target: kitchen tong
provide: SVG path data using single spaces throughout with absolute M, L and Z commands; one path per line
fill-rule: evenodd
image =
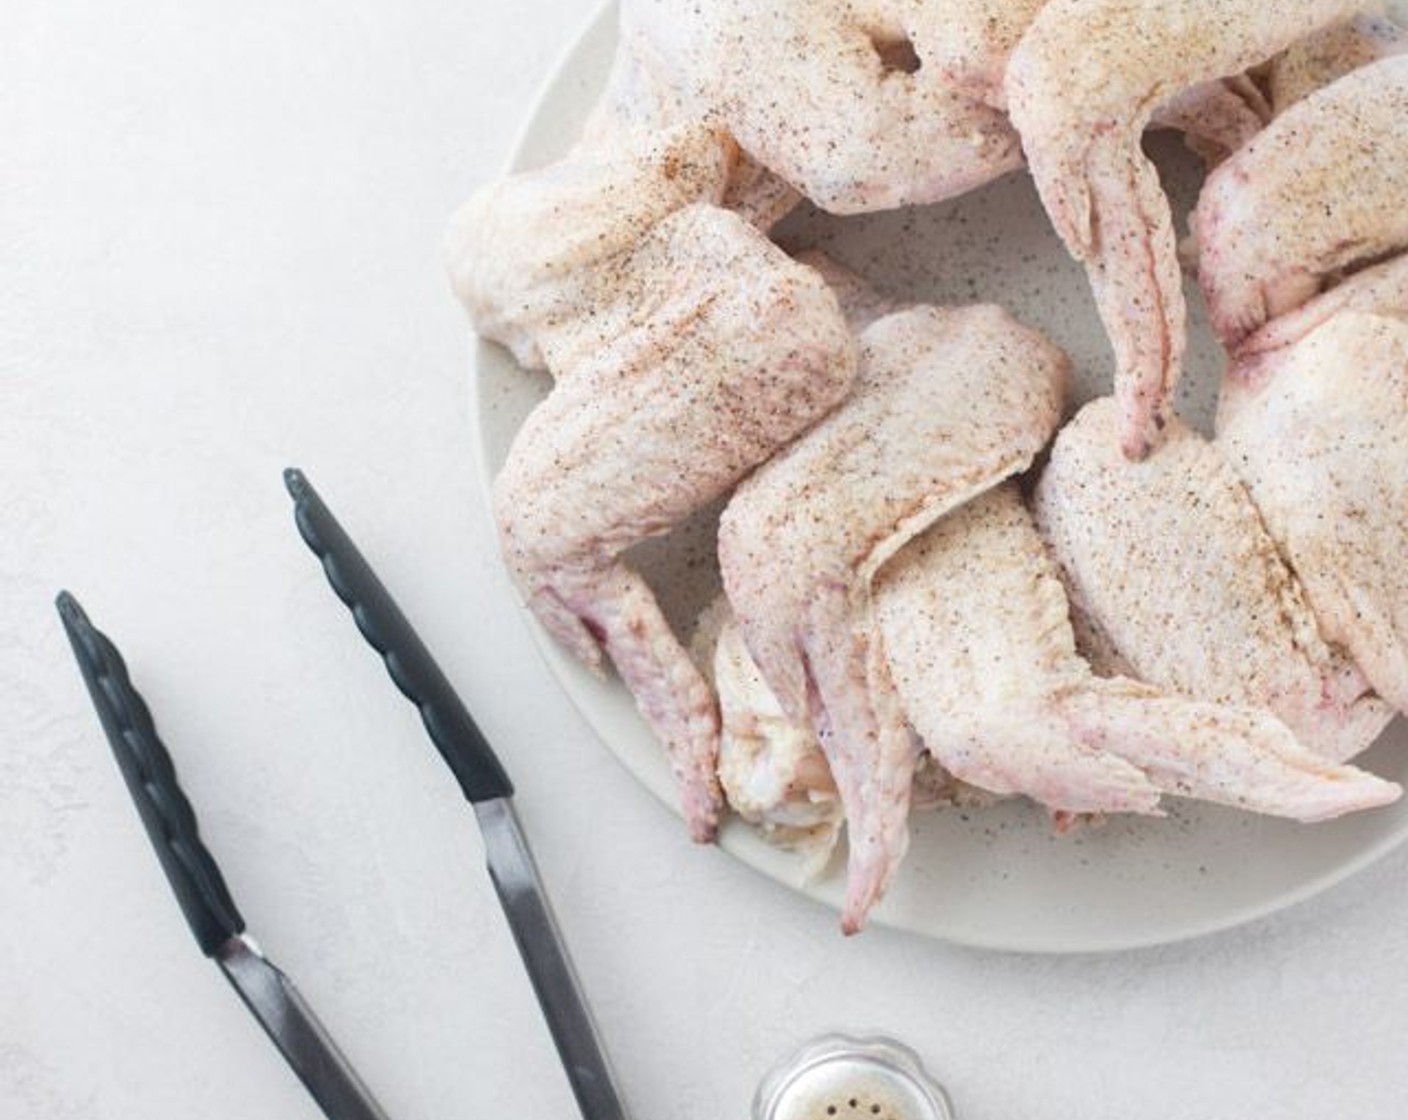
M 393 683 L 418 708 L 427 732 L 474 809 L 484 840 L 488 869 L 584 1119 L 624 1120 L 625 1114 L 512 804 L 513 784 L 458 695 L 359 550 L 301 472 L 289 469 L 284 475 L 300 535 L 321 562 L 329 584 L 351 612 L 361 635 L 382 657 Z M 179 786 L 173 762 L 115 644 L 91 623 L 78 601 L 66 590 L 57 597 L 57 608 L 108 741 L 162 867 L 202 953 L 214 960 L 330 1120 L 388 1120 L 384 1112 L 289 980 L 255 945 L 214 858 L 201 840 L 194 811 Z

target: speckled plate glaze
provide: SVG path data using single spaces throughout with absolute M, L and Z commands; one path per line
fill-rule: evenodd
M 1056 838 L 1043 811 L 1015 802 L 978 812 L 948 810 L 915 815 L 912 847 L 899 879 L 872 921 L 967 945 L 1033 952 L 1094 952 L 1160 944 L 1242 924 L 1314 895 L 1391 850 L 1408 835 L 1408 802 L 1312 827 L 1170 799 L 1167 819 L 1115 819 L 1104 826 Z M 907 211 L 840 220 L 805 209 L 789 217 L 775 233 L 788 248 L 820 247 L 895 296 L 939 303 L 997 302 L 1065 347 L 1076 367 L 1072 406 L 1108 389 L 1112 361 L 1082 271 L 1072 262 L 1050 228 L 1026 175 L 1016 174 L 953 202 Z M 531 114 L 511 168 L 541 167 L 568 149 L 606 76 L 615 42 L 615 5 L 603 9 L 565 57 Z M 646 788 L 674 808 L 675 790 L 660 749 L 637 714 L 630 696 L 616 679 L 598 680 L 561 650 L 531 621 L 551 671 L 605 744 Z M 712 557 L 714 509 L 677 532 L 632 552 L 682 635 L 719 584 Z M 481 477 L 487 489 L 523 419 L 549 388 L 546 376 L 521 372 L 504 350 L 481 342 L 475 353 Z M 838 857 L 820 879 L 804 884 L 799 860 L 768 845 L 735 818 L 722 829 L 721 847 L 763 874 L 837 909 L 842 895 L 842 860 Z M 1207 430 L 1221 358 L 1201 313 L 1201 299 L 1190 289 L 1194 320 L 1180 408 L 1185 418 Z M 1200 175 L 1176 139 L 1155 136 L 1151 145 L 1179 211 L 1195 199 Z M 1408 783 L 1408 728 L 1400 719 L 1360 762 L 1385 777 Z

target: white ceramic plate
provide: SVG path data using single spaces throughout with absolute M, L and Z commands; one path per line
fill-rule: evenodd
M 1054 837 L 1044 812 L 1014 802 L 977 812 L 942 811 L 915 815 L 911 849 L 901 875 L 872 921 L 974 946 L 1042 952 L 1102 951 L 1168 942 L 1238 925 L 1318 893 L 1395 847 L 1408 833 L 1408 802 L 1322 825 L 1302 825 L 1170 799 L 1167 820 L 1125 818 L 1065 837 Z M 841 220 L 810 212 L 792 215 L 776 233 L 789 248 L 816 244 L 890 293 L 939 303 L 998 302 L 1063 345 L 1077 366 L 1073 404 L 1108 390 L 1111 359 L 1084 277 L 1053 235 L 1027 178 L 1019 173 L 956 201 L 927 208 Z M 563 60 L 532 114 L 511 166 L 516 170 L 543 166 L 570 147 L 607 73 L 615 40 L 615 8 L 604 9 Z M 662 754 L 619 681 L 597 681 L 533 625 L 549 666 L 591 726 L 645 787 L 673 807 L 676 793 Z M 546 376 L 524 374 L 499 347 L 480 342 L 476 354 L 480 469 L 487 488 L 523 419 L 548 388 Z M 712 517 L 708 514 L 665 540 L 633 552 L 682 635 L 718 585 L 712 559 Z M 764 842 L 736 818 L 721 831 L 724 849 L 764 874 L 837 908 L 843 891 L 839 857 L 819 881 L 803 885 L 798 860 Z M 1199 314 L 1202 300 L 1190 291 L 1195 317 L 1180 408 L 1185 418 L 1206 428 L 1215 394 L 1220 354 Z M 1184 210 L 1196 194 L 1199 173 L 1176 139 L 1152 145 L 1177 205 Z M 1379 774 L 1408 783 L 1408 731 L 1400 719 L 1361 762 Z

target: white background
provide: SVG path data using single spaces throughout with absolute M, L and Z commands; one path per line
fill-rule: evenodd
M 687 841 L 676 820 L 632 783 L 562 698 L 536 654 L 500 569 L 472 463 L 468 330 L 442 279 L 438 246 L 447 213 L 502 166 L 536 89 L 591 13 L 589 0 L 461 3 L 7 0 L 0 12 L 0 1111 L 0 1118 L 312 1118 L 319 1113 L 187 934 L 107 753 L 51 608 L 55 591 L 69 586 L 125 650 L 253 933 L 302 988 L 394 1117 L 572 1116 L 574 1107 L 482 868 L 475 824 L 416 722 L 359 640 L 292 529 L 279 469 L 301 464 L 397 593 L 517 776 L 523 817 L 634 1116 L 743 1119 L 757 1078 L 780 1054 L 822 1028 L 881 1029 L 910 1041 L 949 1085 L 965 1120 L 1028 1118 L 1401 1117 L 1408 1092 L 1408 852 L 1400 852 L 1321 898 L 1239 931 L 1169 948 L 1101 958 L 1027 958 L 969 951 L 877 930 L 843 941 L 832 914 Z

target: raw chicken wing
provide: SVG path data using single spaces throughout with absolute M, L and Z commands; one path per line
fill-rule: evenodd
M 1365 10 L 1349 21 L 1325 28 L 1297 42 L 1267 64 L 1264 82 L 1272 112 L 1278 115 L 1307 96 L 1361 67 L 1408 50 L 1408 33 L 1373 4 L 1366 6 L 1377 10 Z
M 1327 640 L 1348 650 L 1377 692 L 1400 710 L 1408 710 L 1408 466 L 1408 322 L 1352 311 L 1339 313 L 1303 339 L 1263 361 L 1262 378 L 1249 385 L 1232 373 L 1219 417 L 1217 443 L 1248 488 L 1268 528 L 1300 580 Z
M 1322 639 L 1301 587 L 1277 551 L 1247 493 L 1216 447 L 1174 419 L 1164 447 L 1143 462 L 1125 461 L 1116 450 L 1117 406 L 1105 397 L 1086 406 L 1060 433 L 1036 490 L 1035 508 L 1040 529 L 1061 569 L 1071 602 L 1098 651 L 1117 653 L 1118 660 L 1105 666 L 1196 699 L 1266 708 L 1279 717 L 1307 747 L 1334 763 L 1353 757 L 1379 735 L 1392 711 L 1371 694 L 1361 672 Z
M 1356 272 L 1295 310 L 1285 313 L 1265 324 L 1239 346 L 1224 377 L 1219 404 L 1219 415 L 1227 415 L 1238 406 L 1244 392 L 1259 386 L 1273 376 L 1282 355 L 1298 342 L 1342 313 L 1358 313 L 1408 318 L 1408 253 Z
M 1011 55 L 1046 0 L 946 0 L 942 3 L 921 4 L 916 13 L 915 38 L 924 56 L 952 87 L 998 109 L 1006 110 L 1005 72 Z
M 576 312 L 594 323 L 614 324 L 592 347 L 575 348 L 572 367 L 557 370 L 557 385 L 521 428 L 495 487 L 495 505 L 505 557 L 524 597 L 548 630 L 589 665 L 598 665 L 602 650 L 611 658 L 658 738 L 667 746 L 694 836 L 710 837 L 721 805 L 716 782 L 717 716 L 713 695 L 664 620 L 649 588 L 618 556 L 644 537 L 661 534 L 713 499 L 841 401 L 855 378 L 855 347 L 834 298 L 813 271 L 795 263 L 735 214 L 701 204 L 678 211 L 654 226 L 635 249 L 598 272 L 593 300 Z
M 1359 271 L 1297 309 L 1272 320 L 1248 338 L 1237 350 L 1235 363 L 1224 379 L 1221 409 L 1225 407 L 1230 394 L 1242 385 L 1254 384 L 1266 378 L 1274 365 L 1274 356 L 1285 347 L 1292 345 L 1342 312 L 1358 312 L 1408 317 L 1408 255 L 1400 255 L 1380 264 Z
M 914 39 L 918 55 L 937 67 L 947 83 L 959 92 L 1006 112 L 1005 72 L 1013 52 L 1047 0 L 948 0 L 940 4 L 926 4 L 915 14 Z M 1186 132 L 1192 140 L 1226 154 L 1259 129 L 1269 115 L 1262 95 L 1240 75 L 1226 81 L 1210 81 L 1181 92 L 1154 110 L 1153 124 Z
M 728 504 L 720 523 L 719 555 L 724 584 L 749 650 L 789 720 L 816 727 L 836 782 L 846 817 L 850 852 L 843 929 L 853 933 L 885 890 L 907 848 L 907 814 L 916 753 L 874 632 L 869 590 L 874 572 L 907 540 L 948 511 L 1028 465 L 1055 427 L 1066 369 L 1064 355 L 993 306 L 946 310 L 923 306 L 880 318 L 863 331 L 857 391 L 845 406 L 744 482 Z
M 551 370 L 555 376 L 575 363 L 578 349 L 589 350 L 616 327 L 599 325 L 591 313 L 594 299 L 606 302 L 597 292 L 598 276 L 631 250 L 663 219 L 692 202 L 720 202 L 737 151 L 731 140 L 697 123 L 654 136 L 639 149 L 589 155 L 497 181 L 481 189 L 453 217 L 448 235 L 447 260 L 454 288 L 480 336 L 506 345 L 523 368 Z
M 725 128 L 748 154 L 828 212 L 850 213 L 926 203 L 960 194 L 1021 165 L 1020 143 L 1003 113 L 954 87 L 929 57 L 920 26 L 934 24 L 933 14 L 922 5 L 891 0 L 721 0 L 702 5 L 691 0 L 626 0 L 622 9 L 622 34 L 695 112 Z
M 736 621 L 730 617 L 719 633 L 713 661 L 714 679 L 719 698 L 721 721 L 719 777 L 730 806 L 746 820 L 763 828 L 765 836 L 784 847 L 813 853 L 812 872 L 830 856 L 844 818 L 838 792 L 819 742 L 809 723 L 790 720 L 767 685 L 747 649 Z
M 1139 458 L 1156 446 L 1168 417 L 1168 398 L 1181 370 L 1185 346 L 1185 308 L 1170 208 L 1152 164 L 1140 151 L 1140 137 L 1157 107 L 1194 86 L 1241 72 L 1319 28 L 1357 13 L 1361 0 L 1284 0 L 1262 4 L 1229 0 L 1052 0 L 1043 6 L 1012 56 L 1005 79 L 1008 104 L 1044 205 L 1070 251 L 1087 265 L 1096 300 L 1116 357 L 1115 391 L 1122 417 L 1115 436 L 1127 455 Z
M 1408 246 L 1408 56 L 1398 56 L 1361 68 L 1299 102 L 1208 177 L 1191 222 L 1199 244 L 1199 276 L 1215 328 L 1231 350 L 1265 322 L 1301 305 L 1345 270 Z
M 879 293 L 862 277 L 819 250 L 806 250 L 797 254 L 796 259 L 814 269 L 822 278 L 835 295 L 850 330 L 858 335 L 876 321 L 895 312 L 915 305 L 900 302 Z
M 593 109 L 573 153 L 574 158 L 608 159 L 623 149 L 640 149 L 663 133 L 683 125 L 707 125 L 717 122 L 717 113 L 687 89 L 657 56 L 645 36 L 632 34 L 624 19 L 608 83 Z M 799 203 L 801 196 L 787 183 L 770 172 L 748 154 L 740 151 L 729 169 L 719 205 L 739 213 L 762 231 L 769 229 Z
M 1349 767 L 1332 765 L 1300 745 L 1286 726 L 1265 710 L 1194 701 L 1124 678 L 1098 679 L 1077 652 L 1061 580 L 1013 483 L 1007 484 L 952 512 L 897 554 L 876 580 L 875 603 L 890 669 L 911 723 L 939 764 L 959 778 L 983 789 L 1029 796 L 1057 812 L 1154 811 L 1162 791 L 1304 820 L 1318 820 L 1395 800 L 1399 787 Z
M 874 607 L 891 673 L 907 716 L 927 749 L 912 794 L 915 808 L 937 804 L 984 805 L 1000 795 L 1023 794 L 1048 806 L 1058 822 L 1077 812 L 1155 811 L 1162 791 L 1305 820 L 1318 820 L 1393 800 L 1398 788 L 1351 768 L 1329 764 L 1301 747 L 1289 730 L 1266 710 L 1201 703 L 1125 679 L 1098 679 L 1076 652 L 1065 593 L 1014 485 L 1006 484 L 949 513 L 881 568 L 874 586 Z M 754 663 L 733 619 L 723 622 L 712 658 L 722 717 L 719 775 L 731 806 L 775 844 L 807 854 L 808 874 L 824 866 L 844 820 L 838 792 L 820 744 L 809 725 L 789 719 Z

